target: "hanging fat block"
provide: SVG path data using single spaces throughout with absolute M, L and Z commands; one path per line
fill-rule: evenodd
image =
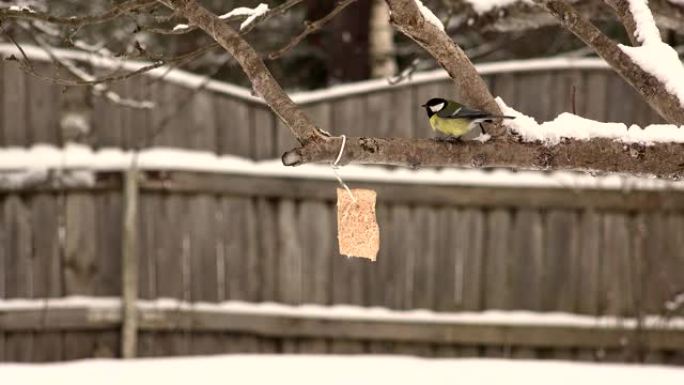
M 377 223 L 375 206 L 376 202 L 376 193 L 374 190 L 362 189 L 354 189 L 350 190 L 353 197 L 346 190 L 337 188 L 337 211 L 338 233 L 339 250 L 340 254 L 352 257 L 357 257 L 366 258 L 375 262 L 379 248 L 379 227 Z

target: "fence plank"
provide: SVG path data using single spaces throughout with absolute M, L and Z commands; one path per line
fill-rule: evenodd
M 634 314 L 634 309 L 632 301 L 634 297 L 632 270 L 630 254 L 630 243 L 627 216 L 621 213 L 606 213 L 604 217 L 603 232 L 604 236 L 603 251 L 603 260 L 601 276 L 603 299 L 603 308 L 606 314 L 622 316 L 629 316 Z
M 190 276 L 191 292 L 190 297 L 192 301 L 216 302 L 219 298 L 217 287 L 218 278 L 217 269 L 217 260 L 216 201 L 213 195 L 202 194 L 188 198 L 188 208 L 190 215 L 188 222 L 190 253 Z M 242 253 L 248 252 L 243 248 Z
M 414 209 L 412 226 L 417 235 L 415 242 L 411 245 L 415 249 L 414 254 L 416 258 L 413 269 L 412 300 L 412 308 L 431 309 L 435 308 L 435 299 L 437 292 L 443 288 L 436 288 L 435 269 L 437 262 L 438 234 L 437 212 L 429 208 L 420 207 Z
M 227 97 L 220 97 L 215 98 L 214 107 L 216 116 L 217 130 L 218 153 L 223 154 L 232 154 L 247 157 L 251 156 L 252 147 L 250 113 L 248 106 L 238 100 Z
M 63 295 L 62 284 L 61 246 L 59 237 L 60 227 L 59 220 L 61 215 L 60 210 L 59 196 L 51 194 L 36 194 L 31 201 L 31 225 L 34 230 L 41 229 L 33 232 L 33 273 L 33 293 L 35 297 L 47 298 L 52 297 L 59 297 Z M 62 334 L 57 332 L 36 332 L 33 337 L 33 352 L 31 360 L 37 362 L 46 362 L 57 361 L 62 358 Z
M 317 201 L 301 202 L 298 209 L 297 222 L 298 238 L 302 247 L 301 251 L 302 257 L 301 261 L 302 277 L 302 303 L 331 304 L 329 292 L 331 274 L 335 274 L 331 270 L 331 263 L 335 249 L 334 245 L 336 230 L 329 227 L 332 214 L 330 208 L 325 202 Z
M 251 202 L 247 199 L 242 198 L 238 199 L 234 198 L 222 198 L 221 233 L 219 237 L 221 244 L 224 270 L 225 294 L 225 298 L 233 300 L 249 300 L 250 295 L 248 290 L 249 280 L 255 278 L 248 275 L 249 270 L 248 267 L 250 248 L 250 234 L 248 214 L 248 206 Z
M 54 101 L 58 99 L 58 87 L 42 79 L 29 76 L 26 79 L 27 95 L 26 101 L 27 105 L 27 120 L 24 124 L 31 128 L 28 134 L 29 140 L 26 144 L 45 143 L 56 145 L 59 144 L 59 125 L 58 127 L 59 117 L 57 106 Z M 50 73 L 49 67 L 45 65 L 39 65 L 36 70 L 45 73 Z
M 268 108 L 258 105 L 251 105 L 250 108 L 252 118 L 253 134 L 252 144 L 254 148 L 252 154 L 255 159 L 267 159 L 274 158 L 278 156 L 276 145 L 276 126 L 274 114 Z
M 398 287 L 400 283 L 400 279 L 395 272 L 396 266 L 399 262 L 400 254 L 393 253 L 393 249 L 391 243 L 394 231 L 401 231 L 402 225 L 392 220 L 391 211 L 391 206 L 378 202 L 376 208 L 377 218 L 380 234 L 381 246 L 379 250 L 376 262 L 368 271 L 368 298 L 370 306 L 381 306 L 395 309 L 400 308 L 400 304 L 402 300 Z M 333 239 L 333 243 L 330 254 L 332 258 L 338 258 L 338 247 L 336 235 Z M 336 234 L 337 227 L 331 230 Z
M 70 295 L 79 294 L 86 295 L 95 294 L 96 274 L 96 238 L 94 233 L 96 216 L 94 196 L 86 193 L 75 192 L 66 195 L 65 230 L 64 283 L 65 294 Z
M 397 127 L 394 121 L 395 112 L 399 112 L 396 107 L 392 104 L 393 91 L 383 91 L 366 95 L 367 113 L 366 120 L 367 136 L 373 135 L 380 137 L 387 137 L 396 136 Z
M 512 238 L 512 256 L 514 261 L 512 265 L 511 275 L 513 292 L 511 296 L 512 307 L 516 309 L 522 309 L 534 311 L 542 310 L 544 291 L 543 291 L 544 261 L 545 256 L 542 217 L 536 210 L 522 209 L 515 213 Z
M 97 271 L 95 294 L 103 296 L 118 296 L 121 292 L 121 279 L 122 232 L 123 206 L 120 192 L 103 192 L 95 196 L 96 214 L 96 232 L 97 236 L 96 243 L 97 253 L 96 257 Z M 144 256 L 143 252 L 139 255 Z
M 273 201 L 262 198 L 258 198 L 253 201 L 255 205 L 256 213 L 257 242 L 256 251 L 262 262 L 260 272 L 261 281 L 260 290 L 260 301 L 277 301 L 278 289 L 277 274 L 280 261 L 278 245 L 277 216 L 277 207 Z
M 344 134 L 348 136 L 368 136 L 373 129 L 369 126 L 365 120 L 366 112 L 366 104 L 364 100 L 360 98 L 351 97 L 349 98 L 339 99 L 331 102 L 331 132 L 335 135 L 340 135 Z
M 487 246 L 485 260 L 484 304 L 486 309 L 512 309 L 510 284 L 511 280 L 511 271 L 512 263 L 508 246 L 510 243 L 511 216 L 509 211 L 496 209 L 487 214 Z
M 33 267 L 31 213 L 30 209 L 19 195 L 10 195 L 4 201 L 4 219 L 7 236 L 3 246 L 6 250 L 5 272 L 6 298 L 30 298 L 34 297 L 33 288 Z M 25 333 L 6 333 L 5 338 L 5 360 L 9 361 L 30 362 L 33 356 L 33 332 Z
M 279 302 L 295 304 L 301 303 L 302 297 L 302 283 L 304 278 L 302 275 L 302 244 L 298 238 L 297 229 L 298 222 L 295 202 L 290 200 L 282 200 L 278 206 L 278 215 L 279 251 L 280 261 L 278 273 L 279 295 Z
M 139 188 L 138 184 L 139 176 L 137 169 L 133 167 L 126 172 L 123 192 L 124 198 L 124 210 L 122 228 L 122 253 L 121 258 L 122 276 L 122 311 L 123 315 L 121 331 L 121 356 L 128 359 L 136 357 L 138 327 L 136 302 L 138 297 L 139 263 L 138 251 L 139 233 L 140 229 L 138 225 L 139 211 Z
M 4 146 L 25 146 L 29 144 L 31 140 L 29 133 L 27 106 L 26 101 L 27 97 L 26 74 L 19 68 L 19 64 L 15 62 L 5 62 L 2 68 L 3 85 L 3 100 L 4 110 L 2 118 L 2 126 L 4 129 Z
M 185 201 L 182 196 L 164 196 L 163 209 L 159 215 L 161 219 L 159 229 L 159 233 L 167 235 L 165 241 L 159 245 L 160 249 L 156 263 L 157 277 L 157 295 L 160 297 L 167 297 L 183 299 L 189 299 L 189 291 L 185 290 L 188 284 L 188 277 L 184 272 L 184 266 L 183 255 L 188 252 L 188 242 L 185 229 L 187 216 Z

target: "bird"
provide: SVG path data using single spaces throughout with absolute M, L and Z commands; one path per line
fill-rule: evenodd
M 475 127 L 484 122 L 492 122 L 496 119 L 513 119 L 516 117 L 503 115 L 495 115 L 482 111 L 466 107 L 455 101 L 442 98 L 432 98 L 420 106 L 426 109 L 430 124 L 433 130 L 447 135 L 447 138 L 458 139 L 469 132 Z

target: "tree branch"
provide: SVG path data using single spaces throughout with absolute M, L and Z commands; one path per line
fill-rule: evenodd
M 428 21 L 422 16 L 414 0 L 386 0 L 391 13 L 390 20 L 395 27 L 422 47 L 436 59 L 440 66 L 446 70 L 462 96 L 462 102 L 468 106 L 483 110 L 496 115 L 502 115 L 499 108 L 483 80 L 477 72 L 473 64 L 458 45 L 444 32 Z M 497 130 L 491 134 L 501 135 L 504 130 Z
M 639 46 L 640 44 L 636 37 L 636 23 L 633 16 L 630 11 L 628 0 L 604 0 L 604 2 L 610 6 L 618 17 L 621 23 L 625 29 L 627 33 L 628 37 L 630 41 L 633 46 Z
M 597 172 L 609 172 L 654 175 L 664 178 L 679 179 L 684 176 L 684 145 L 675 143 L 657 144 L 650 146 L 624 144 L 610 139 L 594 139 L 589 141 L 565 140 L 556 146 L 547 146 L 537 143 L 529 143 L 510 140 L 494 140 L 484 143 L 471 141 L 458 143 L 437 142 L 431 139 L 381 138 L 347 138 L 340 164 L 353 163 L 407 166 L 414 168 L 427 167 L 504 167 L 535 170 L 558 169 Z M 312 142 L 283 154 L 282 160 L 285 165 L 292 166 L 312 162 L 330 162 L 337 157 L 343 141 L 339 138 L 332 138 L 324 142 Z
M 319 140 L 325 137 L 316 126 L 288 96 L 267 68 L 259 55 L 239 34 L 215 15 L 203 7 L 195 0 L 163 0 L 165 4 L 189 20 L 192 24 L 197 26 L 203 30 L 236 59 L 249 79 L 254 89 L 266 102 L 269 106 L 290 129 L 299 142 L 304 144 L 312 140 Z
M 561 0 L 533 0 L 542 5 L 559 20 L 562 25 L 591 47 L 626 81 L 637 90 L 647 103 L 667 121 L 673 124 L 684 125 L 684 109 L 675 95 L 670 94 L 659 80 L 636 64 L 617 45 L 590 22 L 579 14 L 572 6 Z

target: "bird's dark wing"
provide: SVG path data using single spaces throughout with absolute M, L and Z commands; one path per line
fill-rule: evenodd
M 480 119 L 484 118 L 491 117 L 491 114 L 481 111 L 464 107 L 460 107 L 455 110 L 451 111 L 443 111 L 445 110 L 436 113 L 440 118 L 449 119 Z

